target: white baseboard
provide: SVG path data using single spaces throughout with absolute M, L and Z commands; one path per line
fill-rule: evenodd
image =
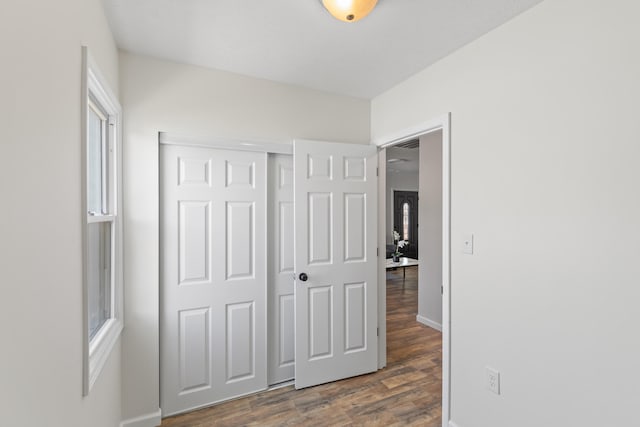
M 120 423 L 120 427 L 155 427 L 160 426 L 161 422 L 161 409 L 159 409 L 152 413 L 143 415 L 138 417 L 132 418 L 125 420 Z
M 416 315 L 416 320 L 420 323 L 437 330 L 441 332 L 442 332 L 442 325 L 423 316 L 419 315 Z

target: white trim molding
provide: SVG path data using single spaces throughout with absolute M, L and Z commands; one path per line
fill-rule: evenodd
M 158 427 L 161 423 L 161 409 L 159 409 L 152 413 L 124 420 L 120 423 L 120 427 Z
M 450 119 L 450 112 L 441 116 L 425 122 L 389 134 L 382 137 L 376 138 L 373 142 L 374 145 L 384 148 L 403 142 L 411 140 L 428 133 L 441 129 L 448 134 Z
M 416 315 L 416 321 L 424 325 L 439 331 L 442 332 L 442 325 L 439 323 L 420 315 Z
M 443 194 L 442 199 L 442 274 L 443 287 L 442 304 L 442 349 L 443 353 L 442 378 L 442 412 L 443 426 L 450 420 L 451 397 L 450 390 L 451 368 L 451 335 L 450 324 L 451 294 L 450 290 L 451 284 L 451 180 L 451 113 L 441 117 L 443 123 L 442 130 L 443 134 L 442 165 Z
M 387 363 L 386 308 L 386 273 L 385 256 L 378 256 L 379 260 L 378 267 L 378 362 L 378 369 L 383 369 Z M 378 248 L 386 252 L 386 231 L 387 227 L 386 222 L 386 172 L 386 150 L 378 150 L 378 225 Z
M 160 132 L 159 135 L 159 143 L 165 145 L 176 145 L 202 147 L 237 150 L 244 151 L 252 151 L 285 154 L 293 154 L 293 148 L 292 141 L 271 141 L 242 139 L 220 138 L 196 138 L 176 135 Z
M 456 423 L 450 420 L 448 424 L 448 427 L 459 427 Z

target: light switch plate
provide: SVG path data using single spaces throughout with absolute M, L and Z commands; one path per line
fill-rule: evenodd
M 471 233 L 465 233 L 463 237 L 463 253 L 466 254 L 473 254 L 474 239 L 474 235 Z

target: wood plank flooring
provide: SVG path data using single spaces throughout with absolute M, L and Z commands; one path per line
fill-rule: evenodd
M 387 367 L 375 373 L 300 390 L 289 386 L 224 403 L 186 414 L 164 419 L 160 427 L 264 426 L 415 426 L 436 427 L 441 425 L 441 333 L 416 322 L 417 302 L 417 266 L 406 270 L 406 282 L 403 287 L 402 269 L 387 272 Z

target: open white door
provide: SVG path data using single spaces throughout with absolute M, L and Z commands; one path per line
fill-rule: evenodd
M 375 146 L 307 141 L 294 141 L 295 253 L 295 318 L 296 322 L 295 379 L 297 389 L 375 371 L 377 366 L 377 150 Z

